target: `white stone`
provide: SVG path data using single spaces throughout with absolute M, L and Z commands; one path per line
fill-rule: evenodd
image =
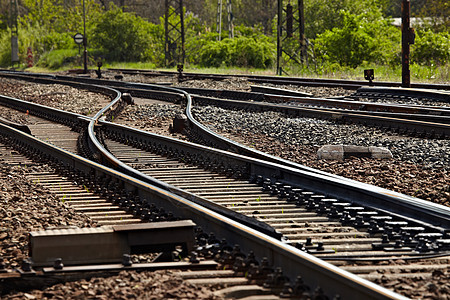
M 323 145 L 317 152 L 318 159 L 339 160 L 343 160 L 344 158 L 344 154 L 343 145 Z

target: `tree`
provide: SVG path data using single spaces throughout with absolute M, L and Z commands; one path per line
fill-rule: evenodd
M 323 33 L 318 35 L 315 41 L 318 57 L 331 62 L 335 62 L 346 66 L 355 67 L 363 63 L 363 61 L 386 63 L 392 63 L 398 56 L 398 45 L 400 42 L 400 34 L 399 30 L 390 25 L 388 20 L 381 18 L 381 11 L 378 11 L 379 17 L 372 21 L 373 16 L 366 13 L 357 15 L 348 12 L 342 11 L 341 16 L 343 24 L 341 27 L 336 27 Z
M 447 0 L 427 0 L 425 4 L 422 8 L 417 15 L 423 22 L 420 27 L 425 30 L 429 29 L 434 32 L 449 32 L 450 28 L 450 2 Z
M 164 33 L 162 26 L 157 25 L 147 22 L 141 18 L 130 13 L 124 12 L 118 7 L 114 7 L 100 16 L 92 33 L 92 42 L 94 46 L 99 49 L 107 59 L 118 61 L 140 61 L 150 59 L 156 59 L 155 55 L 162 52 L 162 48 Z

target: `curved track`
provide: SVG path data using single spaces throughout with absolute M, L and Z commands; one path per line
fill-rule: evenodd
M 141 181 L 87 160 L 56 147 L 50 145 L 10 127 L 0 125 L 3 142 L 13 145 L 17 149 L 25 149 L 29 152 L 33 152 L 53 165 L 64 165 L 63 170 L 72 178 L 78 178 L 90 188 L 97 191 L 101 191 L 101 185 L 108 182 L 115 186 L 115 193 L 131 195 L 135 202 L 148 205 L 150 201 L 157 207 L 164 207 L 167 211 L 171 211 L 178 217 L 193 219 L 206 232 L 215 232 L 217 237 L 225 237 L 230 244 L 239 244 L 244 251 L 254 250 L 256 257 L 269 257 L 269 263 L 273 265 L 283 267 L 284 274 L 294 279 L 300 270 L 304 270 L 305 274 L 304 280 L 306 284 L 326 286 L 325 293 L 331 297 L 336 294 L 346 297 L 354 296 L 368 299 L 385 298 L 400 298 L 400 296 L 361 279 L 315 258 L 291 246 L 287 245 L 218 214 L 184 199 Z M 122 203 L 123 207 L 129 207 L 132 203 L 128 201 L 128 204 Z M 115 198 L 113 193 L 110 197 Z
M 188 215 L 208 228 L 215 228 L 222 234 L 227 231 L 227 239 L 238 240 L 242 247 L 248 250 L 262 243 L 268 249 L 260 251 L 274 255 L 274 263 L 282 263 L 283 270 L 293 279 L 296 270 L 291 265 L 292 254 L 305 251 L 340 265 L 339 261 L 349 261 L 361 259 L 367 261 L 386 260 L 400 257 L 405 260 L 448 255 L 448 209 L 405 196 L 302 167 L 276 165 L 277 161 L 269 163 L 193 144 L 182 142 L 102 121 L 101 117 L 111 118 L 118 110 L 119 100 L 117 99 L 99 113 L 89 122 L 88 130 L 91 155 L 96 158 L 101 153 L 103 161 L 136 178 L 130 181 L 145 185 L 152 184 L 168 191 L 182 202 L 168 201 L 157 201 L 158 205 L 169 207 L 178 212 L 187 213 L 184 207 L 188 202 Z M 190 116 L 190 95 L 175 89 L 140 85 L 141 90 L 159 98 L 175 101 L 188 100 L 187 111 L 191 124 L 205 139 L 213 135 L 215 142 L 229 147 L 236 144 L 211 133 Z M 120 204 L 146 220 L 150 216 L 138 199 L 136 203 L 127 197 Z M 242 241 L 239 237 L 247 236 L 250 231 L 265 241 Z M 201 211 L 208 210 L 208 214 L 222 220 L 202 219 L 196 209 Z M 229 228 L 216 227 L 222 222 L 236 225 L 238 234 Z M 411 265 L 409 271 L 433 269 L 433 264 L 428 265 L 419 267 Z M 356 273 L 370 272 L 374 269 L 356 267 L 348 269 Z M 98 182 L 91 175 L 89 185 L 97 186 Z M 280 237 L 279 233 L 283 233 L 285 244 L 277 241 Z M 351 240 L 342 241 L 335 236 L 347 237 Z M 346 284 L 339 283 L 339 294 Z M 380 295 L 394 297 L 383 290 Z M 308 264 L 315 260 L 307 255 Z M 105 151 L 105 145 L 116 157 Z M 258 230 L 272 236 L 259 235 Z M 306 239 L 312 235 L 319 241 Z M 362 285 L 374 289 L 363 281 Z M 335 271 L 329 264 L 326 269 Z M 374 280 L 373 275 L 365 277 Z M 242 217 L 241 212 L 250 217 Z M 171 182 L 166 179 L 175 177 Z
M 221 80 L 234 77 L 242 77 L 256 83 L 268 83 L 284 85 L 320 86 L 331 87 L 342 87 L 355 90 L 363 86 L 367 86 L 369 81 L 348 80 L 328 79 L 310 78 L 288 77 L 273 76 L 243 75 L 228 75 L 210 74 L 188 73 L 184 72 L 182 75 L 182 79 L 206 79 Z M 109 70 L 120 72 L 124 74 L 141 75 L 152 77 L 163 76 L 179 76 L 180 73 L 167 71 L 154 71 L 135 69 L 119 69 L 115 68 Z M 450 90 L 450 86 L 447 84 L 436 84 L 416 83 L 412 83 L 410 87 L 414 88 L 444 90 Z M 401 87 L 401 82 L 375 82 L 371 83 L 375 86 L 386 87 Z

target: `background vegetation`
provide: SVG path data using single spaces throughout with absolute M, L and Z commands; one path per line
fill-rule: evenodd
M 400 17 L 400 0 L 305 0 L 305 29 L 308 42 L 308 64 L 301 66 L 292 63 L 287 68 L 290 74 L 343 76 L 347 73 L 362 72 L 362 68 L 376 68 L 376 74 L 384 74 L 388 77 L 399 75 L 401 54 L 401 33 L 399 28 L 392 25 L 393 18 Z M 185 1 L 186 55 L 187 68 L 235 68 L 267 70 L 273 74 L 276 61 L 276 26 L 277 0 L 233 0 L 233 9 L 235 38 L 228 39 L 225 4 L 224 9 L 222 40 L 217 39 L 216 26 L 217 0 Z M 89 63 L 93 66 L 100 59 L 109 64 L 136 63 L 154 68 L 164 67 L 164 1 L 154 0 L 118 0 L 110 2 L 103 0 L 86 0 L 86 29 L 88 40 Z M 21 66 L 25 67 L 27 47 L 32 47 L 37 67 L 50 69 L 71 68 L 82 65 L 79 47 L 73 42 L 73 34 L 83 31 L 82 0 L 49 0 L 43 1 L 19 0 L 19 42 Z M 417 0 L 412 2 L 413 17 L 420 17 L 422 22 L 414 25 L 416 32 L 415 44 L 411 46 L 412 78 L 449 81 L 450 41 L 450 3 L 446 0 Z M 0 0 L 0 66 L 9 68 L 11 56 L 9 16 L 9 0 Z

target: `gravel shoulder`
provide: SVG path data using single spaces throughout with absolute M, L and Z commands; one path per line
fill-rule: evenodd
M 39 104 L 88 116 L 92 116 L 112 100 L 108 96 L 101 94 L 78 89 L 69 86 L 56 84 L 43 84 L 33 83 L 31 84 L 24 81 L 2 78 L 0 82 L 0 94 L 3 95 Z
M 216 131 L 250 147 L 329 172 L 441 204 L 450 206 L 450 140 L 419 139 L 354 125 L 337 125 L 325 121 L 303 118 L 291 118 L 275 113 L 259 113 L 225 110 L 214 107 L 195 107 L 196 117 Z M 0 254 L 7 268 L 16 268 L 27 255 L 28 232 L 55 226 L 75 226 L 82 227 L 97 226 L 88 217 L 76 214 L 54 196 L 37 184 L 27 180 L 26 174 L 33 168 L 37 171 L 47 171 L 49 167 L 13 167 L 0 164 Z M 182 280 L 172 271 L 151 272 L 122 272 L 116 276 L 105 278 L 95 278 L 55 285 L 43 290 L 5 295 L 1 299 L 171 299 L 216 299 L 210 289 L 192 286 Z M 96 112 L 110 100 L 105 96 L 61 86 L 39 85 L 35 87 L 20 81 L 1 80 L 0 93 L 5 95 L 88 115 Z M 183 113 L 183 109 L 176 105 L 137 99 L 136 105 L 127 107 L 118 122 L 126 122 L 135 127 L 178 138 L 187 138 L 181 135 L 168 133 L 168 128 L 177 113 Z M 389 148 L 395 157 L 391 160 L 376 160 L 364 158 L 352 158 L 341 161 L 318 160 L 316 156 L 317 148 L 325 144 L 351 144 L 365 146 L 381 146 Z M 414 298 L 432 297 L 439 295 L 440 299 L 448 299 L 448 276 L 437 274 L 435 279 L 429 283 L 419 278 L 415 284 L 396 282 L 379 282 L 388 288 L 396 287 L 396 291 Z M 200 82 L 205 88 L 248 89 L 248 83 L 244 80 L 233 81 L 215 82 Z M 301 90 L 319 96 L 324 94 L 306 88 Z M 334 96 L 346 95 L 339 91 L 328 92 Z M 23 123 L 29 119 L 26 115 L 16 119 Z M 183 86 L 201 84 L 193 82 L 183 82 Z M 385 262 L 401 266 L 403 262 Z M 141 82 L 148 82 L 149 78 L 143 78 Z M 0 110 L 2 116 L 6 111 Z
M 218 133 L 261 151 L 300 163 L 304 165 L 352 179 L 389 189 L 398 192 L 444 205 L 450 206 L 450 176 L 449 172 L 450 162 L 450 140 L 424 139 L 399 135 L 395 133 L 387 133 L 373 128 L 356 125 L 338 125 L 328 121 L 305 118 L 295 118 L 287 117 L 279 113 L 271 112 L 258 113 L 252 112 L 226 110 L 221 108 L 207 106 L 194 108 L 195 116 L 202 122 Z M 340 144 L 362 146 L 376 146 L 389 148 L 393 155 L 393 159 L 383 160 L 353 157 L 343 161 L 319 160 L 316 153 L 320 147 L 329 144 Z
M 31 231 L 43 230 L 49 227 L 71 226 L 84 227 L 96 226 L 87 216 L 78 214 L 58 200 L 56 196 L 40 186 L 38 182 L 31 182 L 25 177 L 31 172 L 45 172 L 50 169 L 45 166 L 40 167 L 12 166 L 0 165 L 0 257 L 3 257 L 6 268 L 16 268 L 21 266 L 22 260 L 28 256 L 28 233 Z
M 196 118 L 216 132 L 245 145 L 301 164 L 345 177 L 444 205 L 450 206 L 450 139 L 428 139 L 407 136 L 358 125 L 343 125 L 319 119 L 290 117 L 277 112 L 256 112 L 236 111 L 210 106 L 194 106 L 193 112 Z M 145 99 L 139 105 L 127 108 L 119 119 L 121 123 L 126 122 L 132 126 L 165 135 L 174 136 L 167 130 L 174 116 L 183 112 L 179 105 L 154 103 Z M 352 157 L 343 161 L 321 160 L 317 159 L 317 151 L 322 145 L 337 144 L 364 146 L 375 146 L 388 148 L 393 153 L 393 159 L 385 160 Z M 194 87 L 222 89 L 247 90 L 251 84 L 241 78 L 234 81 L 230 80 L 219 81 L 209 80 L 184 82 L 179 85 Z M 327 92 L 325 88 L 310 88 L 304 87 L 301 91 L 324 95 Z M 332 89 L 328 91 L 329 96 L 338 96 L 342 91 Z M 176 138 L 183 138 L 180 134 Z

